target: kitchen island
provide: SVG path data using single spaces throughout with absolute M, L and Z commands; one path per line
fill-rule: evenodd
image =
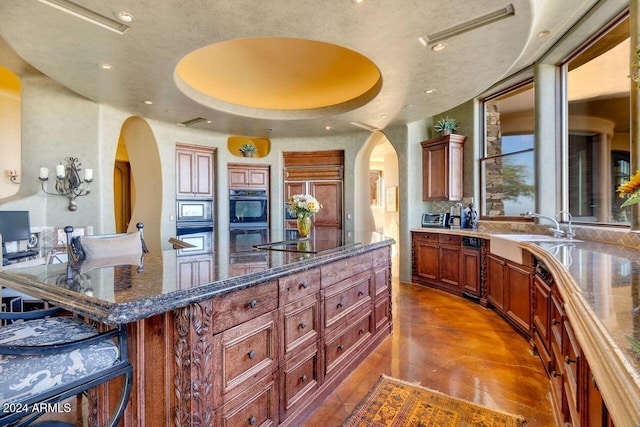
M 124 418 L 124 425 L 299 425 L 333 390 L 392 330 L 391 307 L 391 239 L 371 232 L 353 241 L 300 240 L 292 252 L 254 248 L 228 256 L 210 255 L 180 256 L 174 251 L 146 255 L 141 259 L 93 261 L 77 266 L 54 264 L 0 272 L 1 285 L 46 301 L 104 325 L 128 324 L 130 358 L 134 367 L 134 388 Z M 109 414 L 109 396 L 117 394 L 118 384 L 112 383 L 95 391 L 90 398 L 90 425 L 103 425 Z

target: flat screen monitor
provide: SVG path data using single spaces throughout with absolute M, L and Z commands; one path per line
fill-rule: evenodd
M 2 235 L 3 246 L 5 242 L 12 242 L 30 239 L 30 220 L 29 211 L 0 211 L 0 235 Z

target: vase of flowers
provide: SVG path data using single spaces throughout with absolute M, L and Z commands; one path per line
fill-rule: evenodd
M 305 238 L 309 236 L 311 229 L 311 216 L 322 208 L 322 206 L 312 195 L 299 194 L 289 196 L 287 203 L 287 209 L 290 214 L 296 217 L 299 236 Z

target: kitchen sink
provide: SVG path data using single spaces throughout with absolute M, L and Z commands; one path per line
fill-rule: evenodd
M 490 252 L 493 254 L 515 262 L 519 264 L 523 264 L 522 249 L 518 246 L 520 242 L 577 242 L 578 240 L 552 236 L 541 234 L 492 234 L 490 237 Z

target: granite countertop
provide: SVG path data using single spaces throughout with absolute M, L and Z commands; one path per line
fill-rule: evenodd
M 0 285 L 52 303 L 81 315 L 106 324 L 115 324 L 132 322 L 197 302 L 341 259 L 393 244 L 394 240 L 377 233 L 368 233 L 358 236 L 358 241 L 299 241 L 300 251 L 292 252 L 254 249 L 230 253 L 187 256 L 178 256 L 176 251 L 172 250 L 156 254 L 150 253 L 143 256 L 126 257 L 87 261 L 73 267 L 65 263 L 34 266 L 0 271 Z M 179 269 L 189 262 L 204 262 L 214 266 L 212 276 L 199 283 L 199 275 L 181 274 Z

